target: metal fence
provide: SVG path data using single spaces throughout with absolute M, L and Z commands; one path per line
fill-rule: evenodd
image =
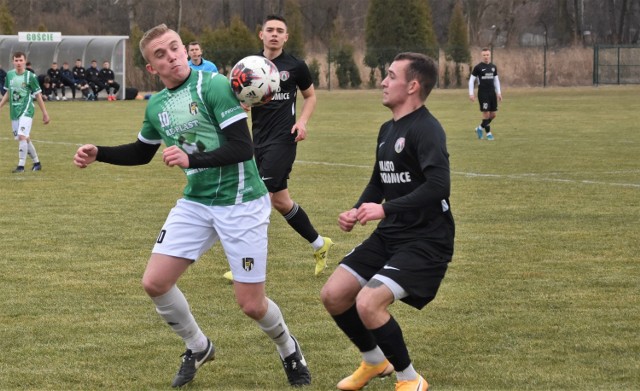
M 593 85 L 606 84 L 640 84 L 640 46 L 629 46 L 623 45 L 617 46 L 599 45 L 594 46 L 594 56 Z

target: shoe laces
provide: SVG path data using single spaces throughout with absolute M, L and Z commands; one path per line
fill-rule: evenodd
M 287 370 L 296 371 L 298 370 L 298 364 L 300 360 L 299 360 L 295 354 L 294 354 L 290 356 L 286 358 L 285 357 L 284 364 L 285 368 L 287 368 Z
M 182 357 L 182 363 L 179 370 L 179 374 L 183 374 L 183 371 L 188 370 L 188 366 L 189 364 L 193 359 L 193 352 L 189 349 L 188 349 L 179 357 Z

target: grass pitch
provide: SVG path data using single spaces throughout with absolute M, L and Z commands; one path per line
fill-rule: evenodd
M 473 130 L 481 118 L 476 104 L 468 101 L 466 90 L 436 90 L 426 104 L 447 130 L 452 173 L 452 209 L 458 226 L 454 259 L 436 300 L 420 312 L 398 302 L 391 310 L 402 326 L 416 369 L 426 377 L 433 390 L 640 389 L 640 236 L 640 160 L 640 112 L 634 108 L 640 86 L 560 89 L 506 89 L 497 119 L 491 124 L 497 141 L 478 140 Z M 184 345 L 160 319 L 139 283 L 154 240 L 170 208 L 180 196 L 185 180 L 180 170 L 165 167 L 157 156 L 148 166 L 124 167 L 96 164 L 80 171 L 70 162 L 79 143 L 113 145 L 136 140 L 146 101 L 52 102 L 46 104 L 53 122 L 44 127 L 37 109 L 32 136 L 43 164 L 43 172 L 10 173 L 17 161 L 17 144 L 11 137 L 7 108 L 0 112 L 0 282 L 0 389 L 168 389 Z M 319 232 L 335 241 L 329 273 L 344 254 L 372 232 L 373 223 L 344 234 L 336 227 L 337 215 L 352 206 L 370 177 L 377 130 L 391 115 L 380 103 L 380 91 L 318 91 L 318 106 L 309 126 L 309 138 L 301 144 L 290 184 L 291 195 L 308 213 Z M 213 339 L 217 349 L 217 360 L 203 367 L 189 389 L 278 390 L 289 389 L 274 347 L 253 322 L 241 313 L 222 274 L 228 268 L 218 245 L 185 274 L 180 283 L 203 330 Z M 358 366 L 359 355 L 333 323 L 318 299 L 325 277 L 314 278 L 311 248 L 274 212 L 271 225 L 268 294 L 280 305 L 293 333 L 298 337 L 313 375 L 311 390 L 328 390 Z M 391 390 L 394 379 L 372 381 L 367 390 Z

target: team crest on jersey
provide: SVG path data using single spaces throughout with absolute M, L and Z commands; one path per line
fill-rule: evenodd
M 242 259 L 243 263 L 243 266 L 244 270 L 248 272 L 252 270 L 254 265 L 254 259 L 252 258 L 244 258 Z
M 396 152 L 397 153 L 401 153 L 405 146 L 405 138 L 403 137 L 400 138 L 398 138 L 395 144 L 394 148 Z
M 198 113 L 198 106 L 197 102 L 191 102 L 190 105 L 189 110 L 191 115 L 197 115 Z
M 280 80 L 283 81 L 287 81 L 290 77 L 290 73 L 287 71 L 281 71 L 280 74 Z

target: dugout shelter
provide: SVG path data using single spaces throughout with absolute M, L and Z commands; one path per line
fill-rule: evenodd
M 109 61 L 116 80 L 121 85 L 118 94 L 118 99 L 125 99 L 126 84 L 125 80 L 126 70 L 125 61 L 127 36 L 87 36 L 75 35 L 63 36 L 58 33 L 54 33 L 38 35 L 27 33 L 22 33 L 18 35 L 0 35 L 0 64 L 5 71 L 13 69 L 12 57 L 14 52 L 19 51 L 24 52 L 33 69 L 37 75 L 44 75 L 54 62 L 58 62 L 58 68 L 62 70 L 62 64 L 68 61 L 70 69 L 74 67 L 76 59 L 81 59 L 84 67 L 89 68 L 91 61 L 95 59 L 100 70 L 104 61 Z

